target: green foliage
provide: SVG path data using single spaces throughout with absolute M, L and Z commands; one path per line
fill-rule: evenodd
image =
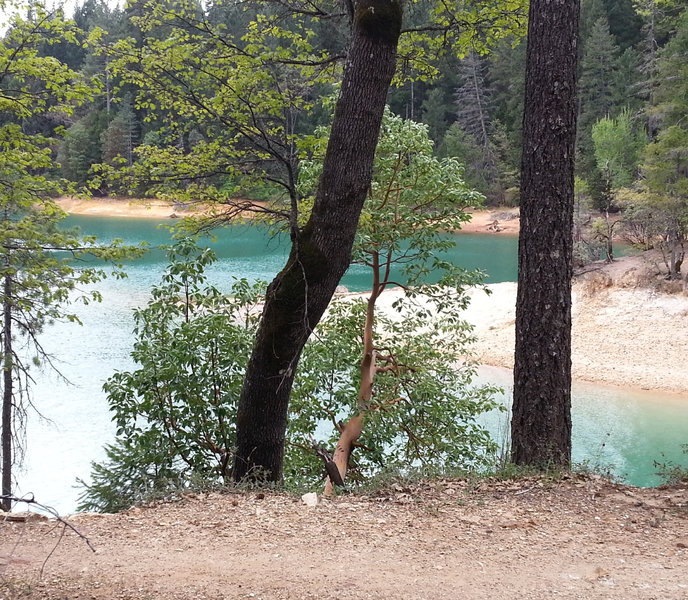
M 466 359 L 471 332 L 459 313 L 468 303 L 464 288 L 480 277 L 455 269 L 441 259 L 441 252 L 454 244 L 443 230 L 456 228 L 468 218 L 460 209 L 481 199 L 463 183 L 461 167 L 455 159 L 435 159 L 425 126 L 387 114 L 377 152 L 375 177 L 367 210 L 362 217 L 354 255 L 361 264 L 378 266 L 376 291 L 392 285 L 404 285 L 391 315 L 377 317 L 375 334 L 381 363 L 387 365 L 377 376 L 374 397 L 368 406 L 362 452 L 355 457 L 358 476 L 369 476 L 384 468 L 451 465 L 469 468 L 486 463 L 492 443 L 487 432 L 475 422 L 478 414 L 496 407 L 491 388 L 471 386 L 474 368 Z M 229 479 L 234 438 L 234 413 L 256 322 L 257 288 L 240 281 L 227 298 L 205 283 L 204 270 L 213 259 L 212 253 L 196 248 L 189 239 L 180 239 L 170 252 L 170 264 L 161 285 L 155 288 L 149 306 L 135 313 L 137 340 L 132 355 L 139 366 L 135 371 L 115 374 L 105 386 L 118 428 L 118 442 L 108 450 L 108 462 L 94 466 L 93 479 L 82 498 L 82 507 L 111 510 L 130 504 L 136 494 L 189 485 L 194 476 L 220 482 Z M 304 350 L 292 396 L 285 474 L 289 485 L 314 485 L 322 476 L 322 462 L 312 450 L 314 439 L 330 447 L 339 431 L 334 423 L 361 411 L 357 393 L 366 305 L 358 298 L 335 300 Z M 306 163 L 300 189 L 306 194 L 317 180 L 319 163 Z M 431 273 L 441 273 L 438 284 L 426 283 Z M 380 286 L 380 272 L 387 274 Z
M 221 482 L 229 479 L 235 440 L 235 412 L 244 371 L 257 321 L 256 303 L 264 289 L 262 285 L 251 285 L 245 280 L 235 281 L 228 296 L 206 282 L 205 269 L 216 260 L 212 251 L 198 247 L 192 238 L 180 237 L 168 251 L 170 263 L 159 285 L 153 288 L 148 306 L 134 312 L 136 341 L 131 355 L 139 367 L 135 371 L 116 372 L 103 386 L 117 427 L 117 440 L 108 450 L 107 462 L 93 465 L 92 484 L 87 485 L 81 500 L 83 508 L 111 511 L 127 506 L 153 492 L 186 485 L 195 477 Z
M 465 165 L 465 178 L 468 185 L 484 194 L 489 188 L 488 174 L 481 167 L 483 159 L 483 154 L 481 149 L 476 140 L 462 129 L 458 123 L 454 123 L 446 131 L 441 147 L 441 156 L 455 158 Z
M 94 110 L 88 113 L 66 130 L 64 139 L 59 149 L 58 158 L 62 171 L 63 176 L 67 179 L 78 184 L 82 185 L 87 183 L 91 166 L 102 161 L 101 137 L 107 125 L 107 115 L 105 111 Z
M 130 166 L 133 164 L 133 155 L 136 139 L 136 124 L 132 108 L 129 103 L 125 102 L 118 111 L 109 123 L 101 135 L 102 151 L 102 159 L 105 164 L 116 164 L 123 159 L 124 164 Z
M 66 182 L 49 178 L 46 173 L 55 170 L 52 152 L 56 136 L 61 132 L 49 115 L 70 115 L 78 104 L 88 99 L 94 91 L 79 75 L 53 57 L 40 53 L 45 44 L 74 43 L 78 32 L 75 27 L 36 4 L 32 6 L 32 17 L 25 20 L 16 11 L 12 16 L 9 30 L 0 42 L 0 278 L 2 285 L 0 304 L 4 326 L 2 343 L 3 385 L 3 421 L 1 425 L 3 442 L 2 486 L 4 495 L 9 494 L 11 479 L 10 472 L 24 441 L 24 415 L 31 402 L 32 369 L 54 365 L 40 343 L 40 334 L 45 325 L 56 320 L 79 322 L 66 306 L 75 301 L 90 302 L 100 300 L 100 295 L 91 285 L 106 275 L 101 268 L 77 266 L 73 259 L 87 255 L 117 261 L 129 251 L 116 244 L 102 249 L 93 238 L 80 238 L 77 233 L 58 228 L 64 214 L 51 198 L 70 189 Z M 41 132 L 32 132 L 31 123 L 43 123 Z
M 464 167 L 457 158 L 438 158 L 433 155 L 433 145 L 426 126 L 397 116 L 386 110 L 383 120 L 376 153 L 370 196 L 361 216 L 353 253 L 353 261 L 374 269 L 373 260 L 376 265 L 398 264 L 403 266 L 404 281 L 396 283 L 414 287 L 425 281 L 430 273 L 451 268 L 438 257 L 455 242 L 442 232 L 458 230 L 470 217 L 465 208 L 482 204 L 484 198 L 464 181 Z M 301 208 L 301 218 L 305 219 L 310 207 L 308 199 L 314 193 L 321 168 L 320 162 L 304 162 L 301 169 L 299 184 L 300 195 L 305 198 Z M 323 152 L 326 140 L 324 130 L 318 146 Z
M 321 122 L 320 97 L 329 94 L 340 78 L 350 27 L 347 17 L 334 2 L 324 2 L 315 10 L 284 10 L 269 2 L 239 3 L 217 1 L 205 15 L 197 4 L 170 0 L 147 0 L 128 13 L 133 34 L 110 40 L 102 28 L 93 27 L 88 41 L 92 53 L 107 65 L 107 75 L 113 77 L 115 94 L 136 89 L 135 109 L 146 119 L 143 128 L 156 128 L 156 144 L 142 144 L 135 150 L 133 164 L 109 163 L 104 148 L 104 166 L 99 169 L 93 185 L 99 189 L 109 184 L 120 191 L 137 190 L 144 181 L 146 195 L 171 196 L 181 200 L 208 200 L 231 203 L 227 179 L 242 179 L 242 193 L 268 180 L 274 200 L 295 203 L 299 161 L 312 159 L 310 135 Z M 477 2 L 409 3 L 404 16 L 406 30 L 401 41 L 398 82 L 435 76 L 445 55 L 464 55 L 470 50 L 484 54 L 502 38 L 523 36 L 527 6 L 523 0 L 502 0 L 495 6 Z M 439 138 L 443 133 L 442 113 L 452 112 L 435 104 L 433 117 Z M 195 144 L 185 142 L 192 129 L 200 136 Z
M 255 181 L 272 180 L 292 192 L 291 182 L 295 182 L 295 164 L 301 156 L 308 155 L 308 141 L 299 124 L 316 106 L 312 93 L 315 87 L 333 82 L 340 72 L 337 61 L 330 60 L 327 51 L 316 46 L 308 18 L 295 13 L 286 18 L 269 10 L 255 15 L 251 6 L 243 5 L 236 8 L 247 22 L 245 29 L 235 31 L 222 23 L 212 23 L 194 7 L 172 2 L 154 0 L 146 3 L 141 15 L 130 17 L 143 38 L 121 38 L 113 43 L 104 43 L 103 31 L 95 29 L 91 35 L 90 44 L 108 58 L 110 71 L 124 84 L 138 90 L 134 106 L 145 115 L 148 122 L 164 123 L 158 130 L 158 144 L 139 146 L 133 171 L 103 168 L 101 178 L 133 177 L 150 185 L 146 193 L 161 195 L 173 194 L 179 199 L 227 198 L 222 186 L 228 175 Z M 199 135 L 194 144 L 188 143 L 190 124 Z
M 681 203 L 685 203 L 688 198 L 688 129 L 677 126 L 670 126 L 659 134 L 657 141 L 648 145 L 645 150 L 645 159 L 643 165 L 643 172 L 647 188 L 652 192 L 665 195 Z
M 373 400 L 366 408 L 366 419 L 359 450 L 352 456 L 352 465 L 355 479 L 365 479 L 384 469 L 410 470 L 414 467 L 451 467 L 469 470 L 487 464 L 494 446 L 490 436 L 476 421 L 477 415 L 498 407 L 493 398 L 494 388 L 473 385 L 474 367 L 469 363 L 460 363 L 460 356 L 466 353 L 472 339 L 469 326 L 458 318 L 458 310 L 445 298 L 438 297 L 412 300 L 401 295 L 396 303 L 396 312 L 376 317 L 375 334 L 379 347 L 392 358 L 386 370 L 376 375 Z M 359 373 L 366 308 L 365 300 L 359 298 L 336 300 L 310 343 L 306 347 L 293 393 L 293 410 L 289 438 L 294 450 L 289 456 L 284 471 L 296 480 L 315 483 L 322 470 L 322 462 L 307 450 L 315 437 L 323 447 L 333 448 L 339 435 L 338 425 L 361 412 L 358 402 Z
M 619 51 L 614 39 L 610 33 L 608 20 L 605 16 L 598 19 L 593 25 L 590 36 L 586 42 L 581 66 L 580 89 L 581 112 L 579 125 L 588 132 L 596 121 L 607 116 L 614 111 L 615 107 L 613 102 L 615 91 L 612 87 L 614 80 L 614 70 Z
M 432 155 L 432 144 L 425 126 L 394 116 L 388 110 L 384 117 L 369 200 L 360 219 L 353 261 L 367 267 L 371 277 L 371 298 L 336 300 L 318 331 L 319 335 L 307 346 L 292 398 L 301 428 L 293 444 L 298 448 L 307 448 L 307 440 L 324 431 L 324 419 L 335 425 L 322 443 L 331 447 L 340 433 L 337 421 L 364 414 L 366 422 L 360 442 L 365 452 L 357 454 L 354 465 L 359 476 L 368 477 L 380 469 L 419 466 L 461 465 L 467 469 L 483 463 L 492 444 L 486 432 L 474 422 L 477 415 L 495 407 L 490 388 L 472 388 L 470 383 L 475 371 L 469 362 L 459 366 L 459 356 L 466 356 L 471 339 L 470 328 L 459 316 L 468 303 L 465 288 L 480 281 L 480 275 L 456 269 L 441 259 L 441 253 L 456 243 L 442 232 L 458 229 L 469 217 L 462 209 L 480 203 L 481 197 L 463 181 L 463 168 L 455 158 L 438 159 Z M 367 336 L 375 340 L 377 367 L 371 399 L 361 400 L 361 357 Z M 395 315 L 375 315 L 371 332 L 370 314 L 380 293 L 393 285 L 402 288 L 393 304 Z M 318 173 L 318 164 L 304 167 L 302 189 L 312 189 Z M 303 462 L 291 467 L 295 477 L 315 461 L 308 453 L 302 455 Z M 318 360 L 311 364 L 310 353 L 316 353 Z M 438 283 L 427 283 L 432 276 Z
M 643 146 L 643 141 L 635 130 L 629 111 L 622 111 L 616 119 L 607 117 L 598 121 L 592 128 L 592 137 L 594 144 L 595 156 L 598 168 L 605 173 L 608 178 L 612 188 L 628 187 L 635 180 L 636 170 L 640 152 Z

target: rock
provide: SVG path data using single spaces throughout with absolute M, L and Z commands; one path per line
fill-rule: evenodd
M 305 505 L 311 507 L 317 506 L 318 502 L 318 497 L 316 492 L 310 492 L 312 493 L 307 493 L 301 496 L 301 498 Z
M 26 511 L 27 512 L 15 513 L 5 513 L 1 516 L 2 520 L 9 522 L 35 522 L 46 521 L 49 519 L 46 516 L 38 513 Z
M 342 295 L 350 293 L 347 287 L 342 285 L 338 285 L 335 290 L 335 295 Z

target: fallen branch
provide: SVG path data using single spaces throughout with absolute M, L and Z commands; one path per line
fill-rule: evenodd
M 17 497 L 9 495 L 0 495 L 0 500 L 9 500 L 13 503 L 23 503 L 30 506 L 35 506 L 52 516 L 58 523 L 62 524 L 62 530 L 56 544 L 49 553 L 41 566 L 40 572 L 40 576 L 43 576 L 44 569 L 48 561 L 52 556 L 62 540 L 67 529 L 73 531 L 77 536 L 83 540 L 91 551 L 95 553 L 96 551 L 90 540 L 73 525 L 69 522 L 60 516 L 56 509 L 36 501 L 32 495 L 28 497 Z M 9 520 L 6 515 L 2 520 Z

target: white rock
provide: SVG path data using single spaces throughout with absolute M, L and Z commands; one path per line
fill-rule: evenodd
M 310 506 L 317 506 L 318 502 L 318 498 L 317 493 L 314 492 L 303 494 L 301 498 L 305 505 Z

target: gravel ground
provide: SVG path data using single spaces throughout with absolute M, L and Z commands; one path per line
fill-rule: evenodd
M 532 478 L 515 481 L 479 481 L 445 480 L 408 485 L 397 484 L 372 496 L 342 496 L 309 508 L 298 498 L 276 494 L 251 493 L 222 495 L 215 493 L 190 496 L 177 502 L 137 508 L 115 515 L 76 515 L 71 520 L 95 547 L 95 554 L 71 531 L 64 532 L 56 522 L 0 523 L 0 599 L 170 599 L 359 600 L 552 599 L 685 600 L 688 596 L 688 489 L 639 489 L 611 484 L 599 478 L 578 476 L 556 482 Z

